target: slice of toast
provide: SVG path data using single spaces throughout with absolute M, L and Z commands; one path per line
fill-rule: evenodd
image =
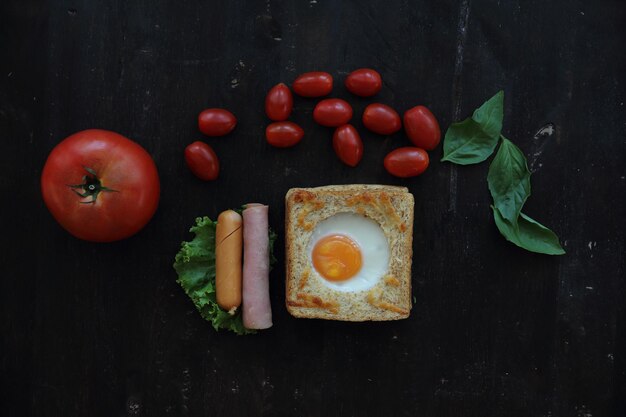
M 350 321 L 378 321 L 404 319 L 408 317 L 412 306 L 411 296 L 412 235 L 414 211 L 414 197 L 405 187 L 379 185 L 335 185 L 313 188 L 291 188 L 286 195 L 286 214 L 285 218 L 286 242 L 286 307 L 294 317 Z M 347 212 L 363 216 L 377 222 L 386 237 L 390 252 L 388 268 L 372 287 L 361 291 L 339 291 L 326 285 L 323 278 L 312 265 L 309 243 L 318 223 L 336 214 Z

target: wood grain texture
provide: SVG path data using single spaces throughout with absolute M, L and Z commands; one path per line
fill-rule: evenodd
M 626 197 L 626 58 L 622 51 L 626 25 L 626 7 L 622 2 L 461 0 L 431 1 L 169 1 L 7 0 L 0 3 L 0 157 L 3 231 L 0 288 L 0 414 L 10 416 L 296 416 L 623 416 L 626 412 L 626 294 L 624 276 Z M 293 319 L 284 309 L 283 250 L 270 277 L 275 327 L 253 337 L 213 332 L 175 282 L 172 260 L 194 219 L 253 201 L 270 204 L 270 225 L 279 233 L 278 248 L 283 248 L 283 197 L 288 188 L 349 183 L 383 183 L 407 186 L 415 196 L 413 290 L 416 302 L 408 321 L 358 324 Z M 503 241 L 492 221 L 486 180 L 487 164 L 462 168 L 439 162 L 442 148 L 432 152 L 430 169 L 418 179 L 402 180 L 387 176 L 381 163 L 386 152 L 409 143 L 401 132 L 385 139 L 365 131 L 358 117 L 353 120 L 366 145 L 363 160 L 355 170 L 340 164 L 332 152 L 331 131 L 311 122 L 314 100 L 296 98 L 292 119 L 305 128 L 305 138 L 295 149 L 271 149 L 264 140 L 264 93 L 278 82 L 291 83 L 300 72 L 325 69 L 337 78 L 333 95 L 352 102 L 357 117 L 371 100 L 351 97 L 341 85 L 346 74 L 362 66 L 380 71 L 385 85 L 376 99 L 401 111 L 418 104 L 428 105 L 444 127 L 468 114 L 499 89 L 505 89 L 504 133 L 525 152 L 532 170 L 532 193 L 524 212 L 553 229 L 563 240 L 567 255 L 555 258 L 527 253 Z M 156 216 L 139 235 L 117 244 L 96 245 L 73 239 L 56 224 L 40 199 L 39 178 L 46 156 L 61 139 L 74 132 L 91 127 L 111 129 L 138 141 L 154 156 L 162 180 L 162 200 Z M 183 147 L 202 137 L 196 126 L 197 113 L 208 106 L 228 108 L 238 116 L 239 126 L 227 137 L 205 139 L 219 154 L 222 170 L 218 182 L 199 182 L 184 165 Z

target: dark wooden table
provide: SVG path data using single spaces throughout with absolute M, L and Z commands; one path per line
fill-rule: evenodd
M 331 1 L 175 1 L 3 0 L 0 6 L 0 93 L 2 260 L 0 296 L 0 416 L 564 416 L 623 416 L 626 412 L 625 218 L 626 196 L 626 57 L 626 4 L 620 1 Z M 296 98 L 293 119 L 307 130 L 303 143 L 288 151 L 269 148 L 264 139 L 264 94 L 271 86 L 310 70 L 329 70 L 337 80 L 333 95 L 349 99 L 358 117 L 369 100 L 350 97 L 341 84 L 347 72 L 360 67 L 373 67 L 381 72 L 386 86 L 376 99 L 402 111 L 418 103 L 429 106 L 444 127 L 464 117 L 499 89 L 506 91 L 504 133 L 525 152 L 533 173 L 533 194 L 524 210 L 557 232 L 568 253 L 560 258 L 530 254 L 504 241 L 492 221 L 486 182 L 487 164 L 459 167 L 440 162 L 441 147 L 433 153 L 430 169 L 420 177 L 403 181 L 387 175 L 380 162 L 389 150 L 409 143 L 401 133 L 386 139 L 367 132 L 354 117 L 366 145 L 364 161 L 354 170 L 339 163 L 331 150 L 330 131 L 311 122 L 314 100 Z M 348 323 L 293 319 L 284 309 L 283 197 L 290 187 L 341 183 L 385 183 L 407 185 L 416 198 L 414 239 L 413 290 L 416 302 L 409 320 L 387 323 Z M 117 131 L 141 143 L 155 159 L 163 185 L 159 211 L 146 228 L 133 238 L 113 244 L 91 244 L 71 237 L 57 225 L 42 203 L 38 180 L 48 152 L 67 135 L 92 126 Z M 270 275 L 275 327 L 252 337 L 214 332 L 176 283 L 172 260 L 196 215 L 210 215 L 252 200 L 271 204 L 270 222 L 279 234 L 278 266 Z M 206 139 L 221 157 L 221 179 L 211 183 L 200 182 L 186 169 L 181 152 L 188 143 L 202 138 L 196 127 L 197 112 L 211 105 L 233 110 L 240 124 L 229 137 Z M 552 135 L 535 135 L 550 122 L 555 127 Z

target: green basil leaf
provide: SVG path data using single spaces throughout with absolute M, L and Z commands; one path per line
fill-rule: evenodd
M 500 90 L 491 98 L 484 103 L 484 104 L 474 111 L 472 118 L 475 121 L 480 125 L 482 129 L 489 137 L 498 139 L 502 130 L 503 118 L 504 96 L 503 90 Z
M 549 229 L 523 213 L 520 213 L 520 217 L 513 223 L 506 220 L 500 212 L 497 207 L 491 206 L 492 208 L 496 225 L 502 235 L 509 241 L 522 248 L 532 252 L 551 255 L 560 255 L 565 254 L 564 250 L 560 244 L 557 236 Z
M 461 165 L 466 165 L 480 163 L 489 157 L 493 152 L 498 141 L 485 134 L 478 123 L 472 119 L 469 118 L 461 122 L 453 123 L 447 130 L 444 141 L 444 156 L 441 161 L 447 161 Z
M 461 122 L 453 123 L 446 132 L 443 145 L 444 153 L 442 161 L 447 161 L 462 165 L 474 164 L 486 160 L 493 152 L 497 144 L 502 128 L 504 92 L 501 90 L 475 110 L 472 117 Z
M 494 204 L 505 219 L 514 224 L 518 218 L 524 204 L 531 193 L 530 178 L 530 173 L 527 166 L 526 158 L 520 149 L 509 140 L 502 136 L 502 141 L 497 153 L 490 165 L 487 179 L 489 189 L 494 200 Z

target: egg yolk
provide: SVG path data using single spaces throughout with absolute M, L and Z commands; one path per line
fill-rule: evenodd
M 348 279 L 355 275 L 360 269 L 362 265 L 361 252 L 359 246 L 351 239 L 344 235 L 329 235 L 319 240 L 313 249 L 312 254 L 313 265 L 318 272 L 325 278 L 330 281 L 343 281 Z

